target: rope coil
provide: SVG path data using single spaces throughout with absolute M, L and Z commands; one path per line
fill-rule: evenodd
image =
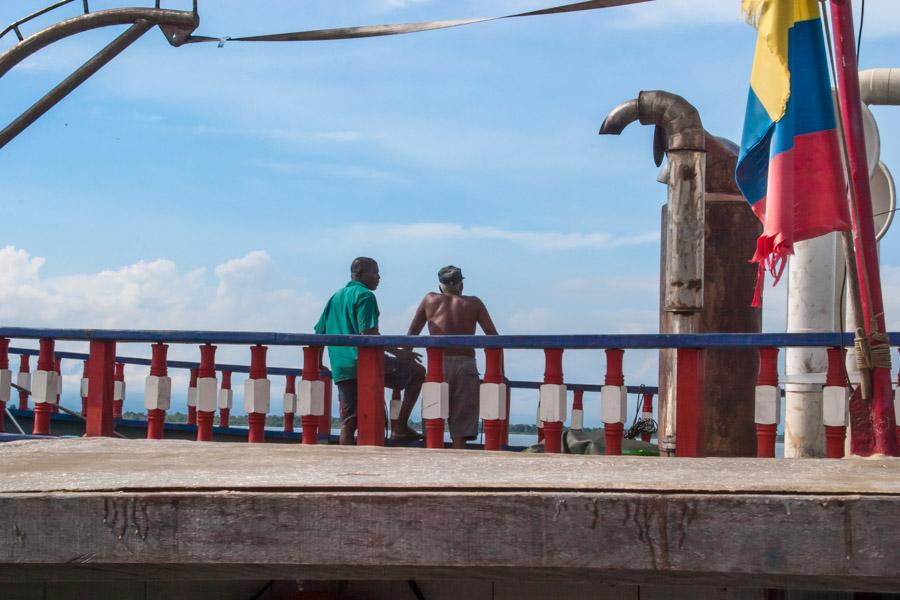
M 876 368 L 882 368 L 890 370 L 892 368 L 890 348 L 888 335 L 884 333 L 874 332 L 868 336 L 865 335 L 862 329 L 857 329 L 854 344 L 856 352 L 856 360 L 857 368 L 862 371 L 864 370 L 869 371 Z

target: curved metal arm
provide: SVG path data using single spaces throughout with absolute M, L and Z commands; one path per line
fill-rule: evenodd
M 194 13 L 190 12 L 150 8 L 123 8 L 105 10 L 77 16 L 52 25 L 26 38 L 0 55 L 0 78 L 16 65 L 29 56 L 55 42 L 78 33 L 107 26 L 128 25 L 143 21 L 159 26 L 163 29 L 170 44 L 177 46 L 184 42 L 188 34 L 199 26 L 199 19 Z

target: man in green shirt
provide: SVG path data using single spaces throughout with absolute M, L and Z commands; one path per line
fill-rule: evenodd
M 329 299 L 315 328 L 316 334 L 351 334 L 378 335 L 379 311 L 374 293 L 380 281 L 379 269 L 376 260 L 366 257 L 358 257 L 351 263 L 351 281 Z M 410 427 L 408 422 L 425 378 L 425 369 L 417 360 L 419 355 L 409 350 L 397 348 L 386 349 L 389 354 L 385 356 L 384 371 L 386 388 L 404 390 L 397 431 L 392 431 L 391 439 L 399 441 L 408 441 L 422 438 L 420 434 Z M 353 445 L 357 426 L 357 348 L 352 346 L 329 346 L 328 350 L 333 378 L 338 388 L 342 422 L 340 440 L 341 445 Z

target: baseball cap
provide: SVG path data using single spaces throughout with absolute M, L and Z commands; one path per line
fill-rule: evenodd
M 438 277 L 441 282 L 448 283 L 454 283 L 464 279 L 461 269 L 453 265 L 449 265 L 440 269 L 438 273 Z

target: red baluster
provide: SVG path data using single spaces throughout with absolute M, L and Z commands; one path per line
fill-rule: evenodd
M 506 392 L 506 409 L 505 413 L 506 417 L 502 420 L 501 443 L 501 448 L 505 448 L 509 446 L 509 424 L 510 418 L 511 396 L 511 388 L 507 385 Z
M 211 441 L 213 424 L 218 403 L 218 383 L 216 378 L 215 355 L 217 347 L 208 343 L 200 346 L 201 359 L 197 373 L 197 441 Z
M 34 419 L 33 434 L 38 435 L 50 435 L 50 417 L 57 399 L 57 388 L 54 351 L 55 342 L 51 339 L 42 339 L 38 342 L 40 346 L 37 369 L 33 376 L 31 392 L 34 403 Z
M 226 428 L 230 427 L 230 411 L 233 405 L 232 372 L 223 369 L 222 376 L 221 387 L 219 391 L 218 401 L 219 411 L 219 426 Z
M 114 382 L 113 419 L 122 419 L 125 392 L 124 363 L 118 362 L 115 365 Z
M 573 396 L 572 413 L 570 419 L 570 430 L 579 431 L 583 431 L 583 402 L 584 390 L 580 388 L 573 390 Z
M 627 389 L 624 384 L 623 362 L 624 350 L 612 348 L 605 350 L 607 366 L 604 384 L 601 393 L 601 420 L 604 424 L 604 429 L 606 446 L 605 455 L 622 455 L 622 444 L 627 408 Z
M 507 390 L 503 380 L 502 368 L 503 352 L 501 348 L 486 348 L 485 353 L 486 366 L 484 380 L 480 387 L 480 416 L 483 421 L 484 433 L 484 450 L 500 451 L 502 439 L 503 422 L 506 417 Z
M 294 430 L 294 420 L 295 414 L 298 410 L 296 387 L 296 375 L 285 375 L 285 391 L 283 400 L 284 422 L 284 431 L 291 434 Z
M 399 427 L 399 417 L 402 404 L 402 393 L 401 389 L 397 388 L 392 390 L 392 394 L 389 406 L 390 428 L 392 433 L 397 432 Z
M 644 392 L 642 400 L 642 412 L 641 416 L 642 420 L 648 420 L 652 419 L 653 413 L 653 394 L 649 392 Z M 641 436 L 642 441 L 649 443 L 651 440 L 651 433 L 642 431 Z
M 332 424 L 332 401 L 333 383 L 331 375 L 324 375 L 324 370 L 322 361 L 324 352 L 324 348 L 322 348 L 319 354 L 320 370 L 323 374 L 322 379 L 324 386 L 324 411 L 320 418 L 317 430 L 320 435 L 324 432 L 326 436 L 330 435 Z
M 894 400 L 895 418 L 897 422 L 896 429 L 896 433 L 898 446 L 900 446 L 900 369 L 898 369 L 897 383 L 897 387 L 894 393 Z M 898 348 L 898 352 L 900 352 L 900 348 Z
M 80 394 L 82 402 L 82 416 L 87 416 L 88 404 L 89 376 L 89 360 L 85 359 L 83 362 L 83 372 L 80 384 Z
M 20 357 L 20 366 L 16 382 L 19 389 L 19 400 L 18 409 L 23 411 L 28 410 L 28 396 L 31 389 L 31 377 L 29 360 L 30 356 L 23 353 Z
M 56 401 L 53 406 L 53 413 L 58 413 L 61 400 L 62 383 L 61 366 L 61 360 L 58 356 L 54 355 L 54 371 L 56 374 Z
M 826 458 L 843 458 L 848 420 L 849 391 L 846 385 L 844 366 L 845 353 L 842 348 L 836 347 L 827 349 L 828 361 L 825 386 L 823 388 L 823 423 L 825 428 L 826 448 Z
M 760 361 L 759 374 L 756 389 L 756 407 L 755 416 L 757 435 L 757 457 L 774 458 L 777 424 L 780 417 L 780 391 L 778 387 L 778 371 L 777 362 L 779 349 L 766 347 L 759 349 Z
M 144 404 L 147 411 L 148 422 L 147 433 L 147 439 L 162 439 L 164 435 L 164 426 L 166 411 L 170 408 L 171 398 L 171 380 L 167 372 L 167 355 L 168 345 L 161 343 L 156 343 L 151 346 L 152 354 L 150 372 L 146 379 Z
M 261 443 L 265 441 L 265 421 L 269 408 L 271 387 L 267 375 L 266 361 L 267 347 L 261 345 L 251 347 L 251 360 L 249 376 L 245 383 L 245 409 L 248 414 L 248 421 L 249 425 L 248 438 L 248 443 Z
M 544 448 L 546 453 L 560 453 L 562 449 L 562 429 L 566 416 L 567 403 L 566 398 L 566 389 L 563 383 L 562 357 L 564 349 L 556 348 L 545 349 L 545 365 L 544 382 L 541 387 L 539 407 L 540 419 L 543 423 L 544 437 Z
M 4 432 L 4 424 L 7 404 L 11 398 L 12 373 L 9 369 L 9 360 L 8 351 L 10 340 L 7 338 L 0 338 L 0 433 Z
M 444 424 L 449 415 L 449 385 L 444 381 L 443 348 L 427 348 L 427 370 L 425 382 L 423 386 L 422 414 L 424 423 L 426 448 L 436 449 L 444 447 Z
M 302 444 L 317 444 L 317 439 L 319 422 L 324 414 L 325 394 L 325 386 L 322 380 L 320 368 L 321 354 L 321 347 L 308 346 L 303 348 L 303 366 L 300 392 L 299 397 L 299 412 L 301 416 L 302 438 Z
M 197 425 L 197 390 L 198 368 L 191 368 L 187 400 L 187 410 L 188 408 L 187 421 L 188 425 Z

